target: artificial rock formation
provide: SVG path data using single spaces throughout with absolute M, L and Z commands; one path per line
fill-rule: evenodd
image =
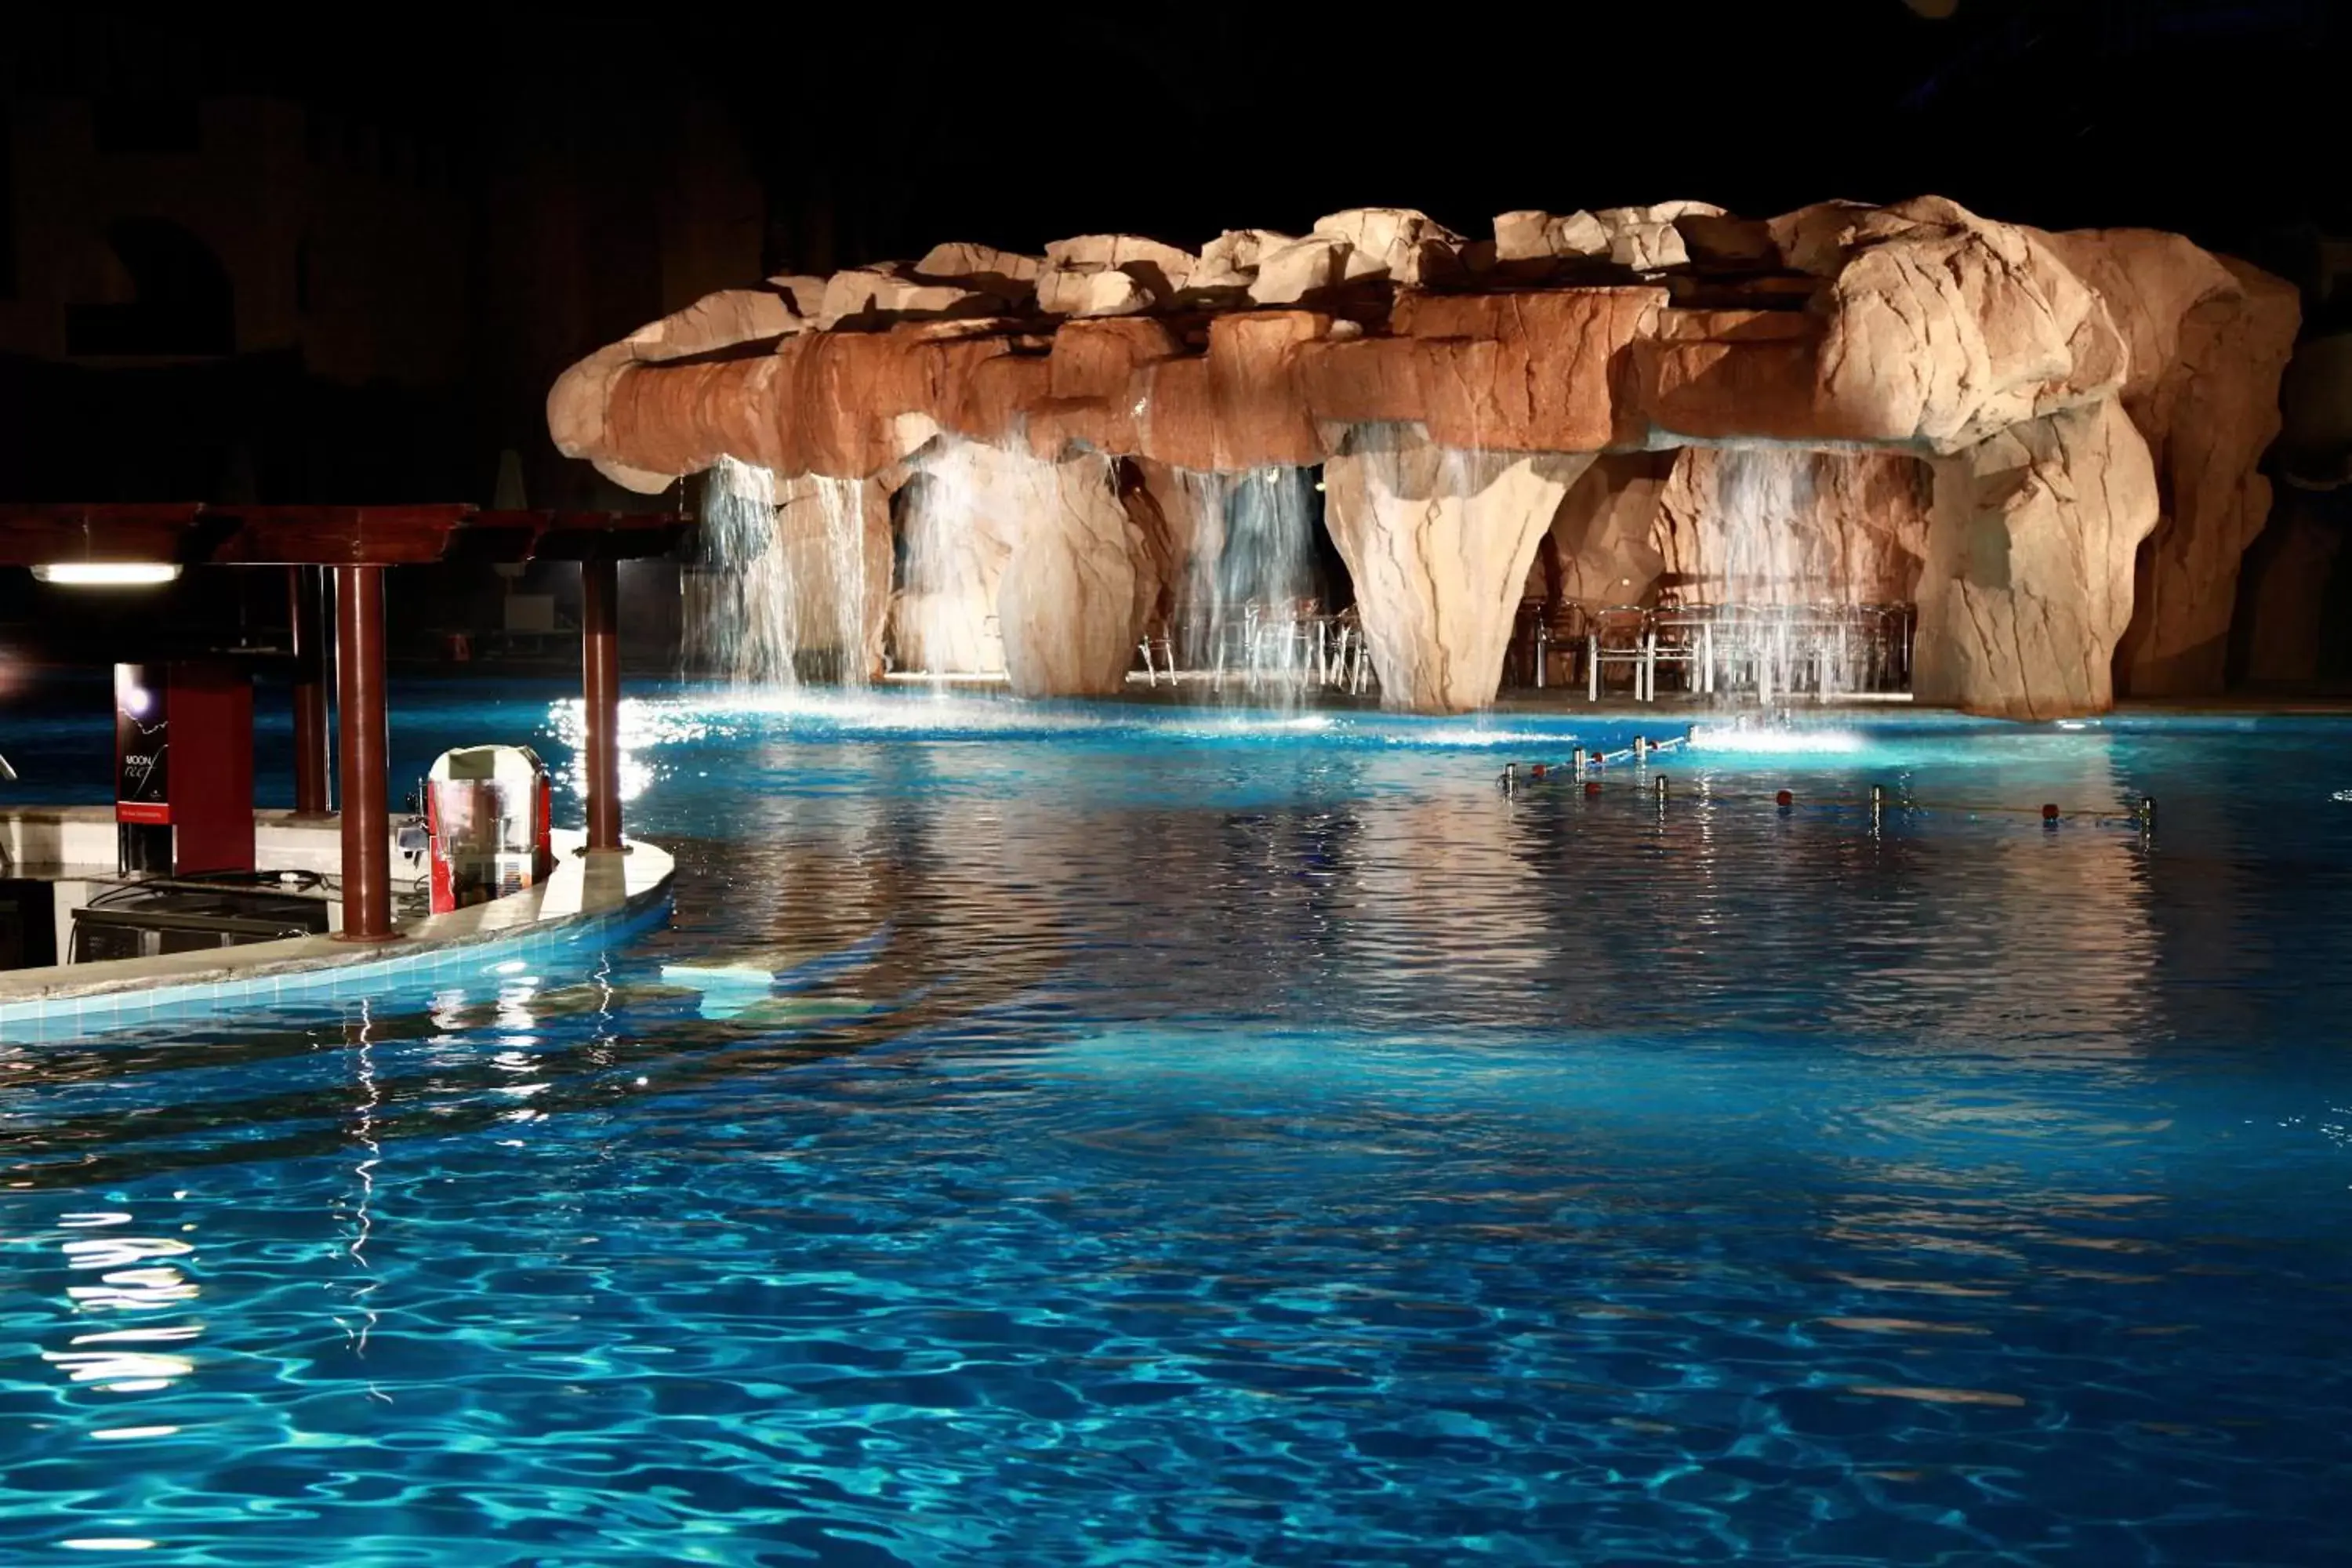
M 893 551 L 887 489 L 880 479 L 842 480 L 803 475 L 777 486 L 775 537 L 781 575 L 790 584 L 800 648 L 832 653 L 845 674 L 864 681 L 880 676 L 890 601 Z
M 1333 538 L 1352 574 L 1370 651 L 1383 692 L 1393 704 L 1424 711 L 1462 711 L 1491 700 L 1530 562 L 1568 488 L 1592 460 L 1591 455 L 1502 452 L 1439 447 L 1409 425 L 1357 426 L 1325 468 Z
M 1115 459 L 1088 452 L 1049 462 L 1022 449 L 944 437 L 916 461 L 908 488 L 908 581 L 898 602 L 898 647 L 902 664 L 940 673 L 1004 673 L 1016 689 L 1029 695 L 1108 695 L 1121 689 L 1140 628 L 1160 596 L 1168 571 L 1166 548 L 1152 548 L 1150 505 L 1132 498 L 1133 482 Z
M 688 654 L 746 681 L 789 681 L 802 655 L 820 658 L 845 681 L 865 681 L 881 674 L 891 595 L 893 542 L 888 486 L 882 478 L 850 480 L 811 475 L 778 477 L 727 460 L 715 468 L 706 487 L 700 567 L 686 576 Z
M 2208 254 L 2176 235 L 2124 228 L 2049 236 L 2050 244 L 2075 272 L 2098 289 L 2130 344 L 2130 370 L 2120 391 L 2121 404 L 2151 449 L 2158 491 L 2159 521 L 2139 557 L 2132 620 L 2117 653 L 2118 677 L 2136 696 L 2194 695 L 2221 689 L 2242 556 L 2269 519 L 2271 487 L 2255 466 L 2280 429 L 2280 385 L 2299 321 L 2299 300 L 2293 286 L 2241 262 Z
M 1769 447 L 1692 447 L 1680 448 L 1656 499 L 1651 534 L 1662 583 L 1670 584 L 1687 600 L 1726 604 L 1805 604 L 1830 596 L 1853 605 L 1908 603 L 1915 600 L 1927 545 L 1931 489 L 1928 465 L 1906 454 L 1877 450 L 1826 451 Z
M 1015 689 L 1031 694 L 1108 695 L 1118 692 L 1134 657 L 1140 604 L 1149 599 L 1138 568 L 1141 540 L 1119 498 L 1115 460 L 1101 454 L 1077 453 L 1059 462 L 1048 462 L 1018 451 L 992 453 L 1003 500 L 1015 509 L 1010 521 L 1018 537 L 1000 581 L 997 603 L 1007 673 Z
M 550 426 L 561 448 L 642 489 L 730 458 L 783 477 L 916 475 L 900 513 L 910 548 L 892 620 L 900 661 L 940 669 L 1002 662 L 1017 689 L 1040 694 L 1108 691 L 1203 531 L 1173 476 L 1324 465 L 1328 523 L 1349 566 L 1388 701 L 1454 711 L 1492 699 L 1512 611 L 1539 546 L 1560 593 L 1616 603 L 1677 578 L 1740 577 L 1718 510 L 1763 496 L 1785 520 L 1805 597 L 1916 597 L 1922 696 L 2000 713 L 2092 712 L 2110 701 L 2116 647 L 2136 689 L 2210 684 L 2237 565 L 2267 500 L 2254 465 L 2275 424 L 2276 375 L 2295 326 L 2291 291 L 2253 269 L 2144 231 L 2046 235 L 1927 197 L 1885 207 L 1832 202 L 1759 223 L 1689 201 L 1570 215 L 1515 211 L 1476 242 L 1401 208 L 1335 213 L 1301 236 L 1229 230 L 1197 255 L 1135 236 L 1079 236 L 1031 257 L 950 243 L 917 260 L 719 295 L 580 362 L 550 394 Z
M 2015 718 L 2042 719 L 2104 711 L 2113 704 L 2111 653 L 2130 618 L 2135 552 L 2158 519 L 2156 477 L 2146 442 L 2117 403 L 2109 401 L 2018 425 L 1937 464 L 1934 508 L 1920 591 L 1914 688 L 1916 698 Z

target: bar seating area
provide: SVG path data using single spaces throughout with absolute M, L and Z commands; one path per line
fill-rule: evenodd
M 1378 689 L 1360 616 L 1352 605 L 1334 615 L 1314 598 L 1270 605 L 1253 599 L 1239 606 L 1239 614 L 1209 618 L 1209 625 L 1186 628 L 1156 624 L 1139 643 L 1136 672 L 1147 687 L 1192 681 L 1211 683 L 1221 692 L 1231 683 L 1247 689 L 1285 687 L 1362 696 Z
M 1506 667 L 1506 685 L 1537 689 L 1583 686 L 1588 701 L 1599 702 L 1606 693 L 1650 703 L 1664 689 L 1694 697 L 1751 698 L 1761 705 L 1801 699 L 1900 695 L 1909 690 L 1916 606 L 1909 604 L 1717 604 L 1676 602 L 1670 595 L 1653 605 L 1529 602 L 1523 605 Z
M 37 582 L 78 592 L 163 592 L 188 573 L 206 594 L 234 594 L 235 574 L 259 574 L 285 595 L 284 647 L 222 650 L 188 638 L 162 613 L 112 653 L 118 776 L 113 807 L 15 805 L 0 813 L 0 869 L 20 896 L 16 926 L 55 942 L 18 942 L 16 966 L 0 971 L 0 1032 L 85 1026 L 95 1016 L 257 994 L 348 987 L 431 967 L 446 951 L 546 938 L 603 920 L 638 917 L 667 896 L 668 857 L 622 837 L 619 768 L 618 563 L 667 553 L 686 523 L 677 514 L 485 511 L 468 506 L 319 507 L 0 503 L 0 565 L 29 566 Z M 394 861 L 409 845 L 390 808 L 384 575 L 396 568 L 457 560 L 576 562 L 583 593 L 581 633 L 584 832 L 563 835 L 566 858 L 520 898 L 492 898 L 484 910 L 425 913 L 395 903 Z M 253 797 L 253 663 L 281 658 L 290 676 L 295 795 L 291 816 L 257 809 Z

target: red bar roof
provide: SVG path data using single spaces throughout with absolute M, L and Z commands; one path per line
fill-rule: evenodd
M 675 547 L 688 520 L 681 514 L 481 510 L 461 503 L 378 506 L 216 506 L 199 503 L 0 503 L 0 564 L 32 565 L 88 562 L 200 564 L 420 564 L 449 560 L 514 562 L 534 559 L 631 559 L 664 555 Z

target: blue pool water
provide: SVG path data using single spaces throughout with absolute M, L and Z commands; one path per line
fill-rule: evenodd
M 1917 716 L 1734 736 L 1668 760 L 1665 811 L 1622 769 L 1595 798 L 1552 784 L 1502 795 L 1499 765 L 1625 740 L 1627 727 L 1502 715 L 1474 722 L 1048 707 L 894 695 L 736 710 L 706 692 L 666 692 L 631 708 L 631 826 L 679 855 L 675 925 L 583 973 L 515 973 L 484 992 L 0 1051 L 0 1561 L 238 1564 L 1564 1563 L 2323 1563 L 2352 1552 L 2352 724 L 2271 720 L 2009 727 Z M 405 773 L 457 741 L 528 737 L 569 770 L 561 685 L 400 689 L 394 750 Z M 0 736 L 32 792 L 103 799 L 104 730 L 20 711 Z M 785 974 L 766 989 L 680 972 L 732 962 Z M 1877 783 L 1933 811 L 1827 805 Z M 2157 796 L 2154 837 L 2094 817 Z

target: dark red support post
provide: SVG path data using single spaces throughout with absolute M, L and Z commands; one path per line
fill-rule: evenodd
M 329 714 L 324 653 L 325 613 L 322 569 L 297 564 L 288 568 L 291 651 L 294 664 L 291 693 L 295 780 L 295 813 L 300 816 L 316 817 L 331 814 Z
M 617 604 L 617 566 L 614 561 L 591 559 L 582 563 L 583 605 L 585 785 L 589 851 L 622 848 L 619 784 Z
M 388 732 L 386 710 L 383 569 L 378 565 L 337 566 L 337 668 L 340 744 L 341 763 L 342 941 L 380 942 L 396 938 L 391 921 L 390 826 L 388 805 Z

